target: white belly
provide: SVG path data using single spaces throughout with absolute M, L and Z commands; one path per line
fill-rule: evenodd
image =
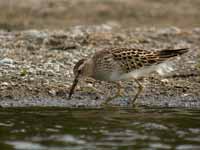
M 134 70 L 128 73 L 124 74 L 120 74 L 116 72 L 113 72 L 110 78 L 110 80 L 114 81 L 119 80 L 125 80 L 133 78 L 137 79 L 142 77 L 146 77 L 147 76 L 153 72 L 157 72 L 158 74 L 162 76 L 174 70 L 174 68 L 173 68 L 171 63 L 169 62 L 164 62 L 166 63 L 162 63 L 158 65 L 144 67 L 140 69 Z

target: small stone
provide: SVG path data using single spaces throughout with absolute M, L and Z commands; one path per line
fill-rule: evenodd
M 50 76 L 54 76 L 55 74 L 56 73 L 52 70 L 50 69 L 46 71 L 49 77 Z
M 10 84 L 7 82 L 3 82 L 2 81 L 1 86 L 8 86 Z
M 53 89 L 49 91 L 49 94 L 53 95 L 51 96 L 56 96 L 56 91 Z
M 54 66 L 53 66 L 55 71 L 58 72 L 60 71 L 60 65 L 58 64 L 54 64 Z
M 165 83 L 169 83 L 169 80 L 167 79 L 161 79 L 161 82 Z
M 44 32 L 35 30 L 28 30 L 23 32 L 23 37 L 24 35 L 27 39 L 32 38 L 32 39 L 35 38 L 42 38 L 43 39 L 48 37 L 48 34 Z
M 36 74 L 36 70 L 32 68 L 31 68 L 27 71 L 32 74 Z
M 33 81 L 34 81 L 34 78 L 32 77 L 28 80 Z
M 5 59 L 0 60 L 0 64 L 13 64 L 14 63 L 13 59 L 7 58 L 3 58 Z
M 183 95 L 182 93 L 182 97 L 186 97 L 190 95 L 188 93 L 184 93 Z

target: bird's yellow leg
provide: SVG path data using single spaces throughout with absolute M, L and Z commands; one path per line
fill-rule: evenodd
M 124 95 L 124 91 L 123 91 L 121 82 L 120 81 L 116 82 L 110 82 L 116 85 L 117 89 L 117 91 L 115 95 L 108 98 L 103 104 L 104 105 L 106 105 L 111 101 L 116 98 Z
M 137 83 L 138 87 L 138 90 L 133 100 L 132 99 L 132 104 L 133 106 L 138 97 L 141 93 L 143 91 L 143 87 L 141 83 L 136 79 L 134 77 L 134 81 Z

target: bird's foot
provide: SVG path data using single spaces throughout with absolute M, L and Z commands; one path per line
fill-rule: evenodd
M 108 97 L 105 101 L 105 102 L 102 103 L 102 106 L 107 106 L 109 102 L 110 102 L 115 99 L 119 97 L 123 97 L 124 96 L 124 92 L 123 89 L 119 89 L 116 95 Z

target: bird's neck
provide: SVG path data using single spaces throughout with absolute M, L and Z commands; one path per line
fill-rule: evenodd
M 95 70 L 93 61 L 92 60 L 88 60 L 85 64 L 84 68 L 84 72 L 83 75 L 87 77 L 93 77 L 94 75 L 94 70 Z

